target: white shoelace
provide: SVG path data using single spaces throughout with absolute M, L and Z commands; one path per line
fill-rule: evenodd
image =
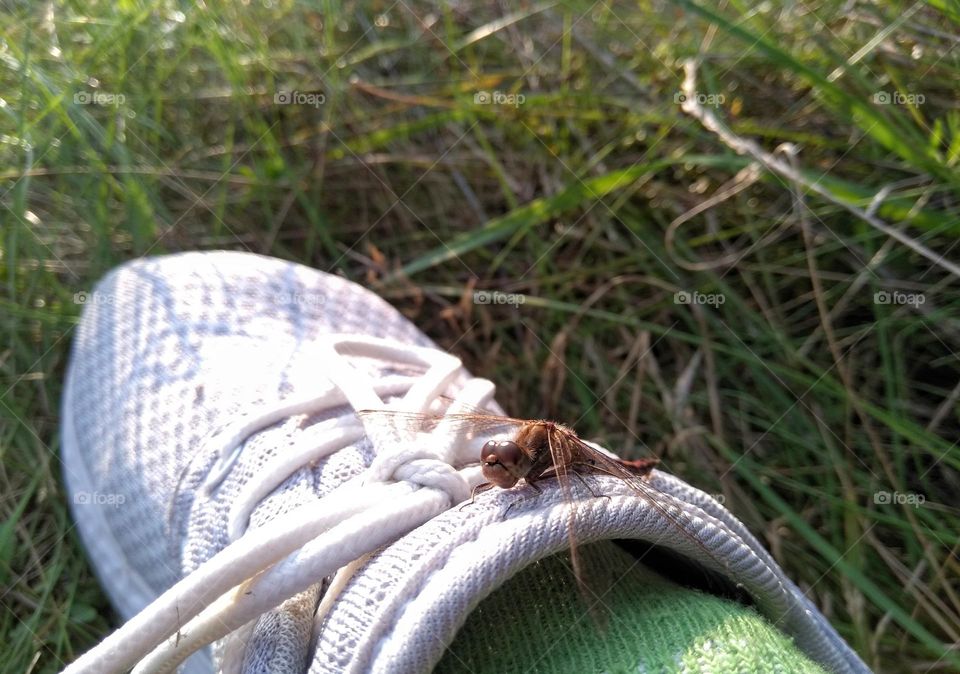
M 375 433 L 355 417 L 338 417 L 315 425 L 291 450 L 271 459 L 245 487 L 231 507 L 228 526 L 231 543 L 63 671 L 67 674 L 124 672 L 135 666 L 135 672 L 171 672 L 195 651 L 242 628 L 283 601 L 469 497 L 472 488 L 483 481 L 478 464 L 456 469 L 475 460 L 455 433 L 431 433 L 429 441 L 378 446 L 372 465 L 357 478 L 347 481 L 318 501 L 273 519 L 268 526 L 247 530 L 249 516 L 258 503 L 299 469 Z M 409 412 L 427 412 L 463 372 L 460 359 L 434 349 L 413 347 L 388 340 L 332 334 L 320 344 L 324 368 L 323 377 L 333 385 L 319 394 L 261 407 L 213 437 L 219 459 L 202 487 L 210 494 L 234 465 L 246 438 L 293 414 L 314 414 L 348 404 L 355 409 L 388 409 L 381 396 L 399 396 L 388 408 Z M 390 387 L 370 380 L 347 361 L 358 356 L 426 370 L 423 375 Z M 447 410 L 454 413 L 460 405 L 482 409 L 493 399 L 494 385 L 485 379 L 470 379 Z M 228 639 L 223 664 L 242 662 L 242 639 Z

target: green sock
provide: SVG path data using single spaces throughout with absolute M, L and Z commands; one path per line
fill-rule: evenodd
M 572 672 L 697 672 L 748 673 L 752 672 L 823 673 L 822 669 L 793 646 L 793 642 L 753 609 L 724 598 L 683 587 L 650 570 L 613 542 L 606 541 L 578 548 L 588 587 L 586 595 L 599 602 L 593 613 L 586 609 L 586 596 L 580 592 L 571 571 L 568 553 L 551 556 L 524 569 L 479 604 L 467 620 L 437 667 L 437 672 L 504 672 L 527 671 Z

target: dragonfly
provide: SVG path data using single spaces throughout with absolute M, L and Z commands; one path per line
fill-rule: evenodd
M 539 484 L 543 480 L 556 478 L 569 508 L 567 526 L 573 572 L 577 583 L 586 598 L 587 588 L 578 556 L 575 529 L 576 501 L 572 496 L 571 482 L 574 477 L 583 481 L 583 475 L 607 475 L 618 479 L 648 503 L 715 561 L 716 557 L 683 525 L 683 512 L 648 481 L 659 460 L 653 457 L 627 461 L 608 454 L 580 438 L 572 428 L 550 420 L 516 418 L 495 414 L 488 410 L 466 406 L 467 411 L 418 413 L 398 411 L 365 409 L 357 412 L 367 429 L 379 434 L 388 433 L 411 438 L 419 434 L 442 432 L 463 434 L 466 441 L 499 435 L 502 439 L 488 439 L 480 448 L 478 458 L 486 483 L 476 486 L 471 503 L 478 493 L 495 488 L 512 489 L 522 481 L 536 492 L 542 491 Z

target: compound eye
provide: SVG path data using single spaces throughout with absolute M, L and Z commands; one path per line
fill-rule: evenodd
M 515 442 L 509 441 L 497 441 L 491 440 L 484 444 L 481 454 L 481 461 L 485 464 L 490 465 L 499 464 L 508 469 L 515 467 L 522 459 L 523 454 L 520 448 Z
M 511 488 L 518 482 L 524 471 L 524 466 L 519 465 L 525 461 L 525 456 L 520 448 L 514 441 L 487 441 L 481 451 L 482 474 L 491 483 L 502 488 Z

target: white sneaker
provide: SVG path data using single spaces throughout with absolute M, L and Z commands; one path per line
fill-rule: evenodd
M 568 507 L 554 481 L 544 481 L 540 494 L 524 488 L 485 491 L 468 507 L 458 507 L 481 481 L 476 447 L 453 435 L 432 434 L 433 441 L 381 436 L 373 447 L 355 410 L 390 407 L 424 412 L 444 396 L 472 407 L 495 407 L 491 382 L 470 377 L 456 358 L 442 352 L 386 302 L 349 281 L 279 260 L 238 253 L 192 253 L 128 263 L 105 278 L 90 296 L 75 342 L 63 400 L 62 454 L 75 518 L 96 572 L 126 624 L 66 670 L 72 672 L 169 671 L 187 658 L 189 672 L 426 671 L 437 665 L 478 603 L 522 569 L 568 547 Z M 710 497 L 659 470 L 649 482 L 683 513 L 683 526 L 612 477 L 587 477 L 576 507 L 576 532 L 581 543 L 625 538 L 647 541 L 685 556 L 742 590 L 757 609 L 815 662 L 836 673 L 869 671 L 741 524 Z M 608 544 L 580 548 L 586 557 L 626 560 Z M 517 638 L 507 623 L 488 626 L 495 643 Z

